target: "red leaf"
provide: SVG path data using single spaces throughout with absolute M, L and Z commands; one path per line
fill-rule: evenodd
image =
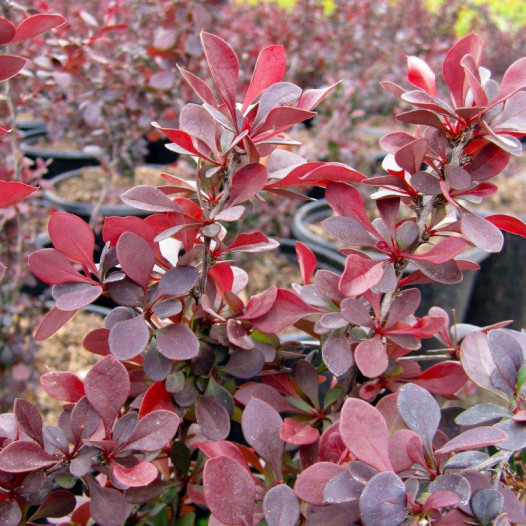
M 496 145 L 492 143 L 489 143 L 483 147 L 469 164 L 464 167 L 470 174 L 473 181 L 485 181 L 501 173 L 506 167 L 510 159 L 510 154 L 502 150 Z
M 83 382 L 74 374 L 69 372 L 49 372 L 41 376 L 40 380 L 40 384 L 45 391 L 54 398 L 58 400 L 75 403 L 83 397 L 85 393 Z
M 250 472 L 250 470 L 243 454 L 235 444 L 231 442 L 222 440 L 220 441 L 211 441 L 195 444 L 196 447 L 203 451 L 205 455 L 211 459 L 221 456 L 226 456 L 235 460 L 248 471 Z
M 163 410 L 174 411 L 172 400 L 174 396 L 165 389 L 164 382 L 160 381 L 156 381 L 146 391 L 141 402 L 139 413 L 139 417 L 141 418 L 155 411 L 163 409 Z
M 114 477 L 121 483 L 129 487 L 141 487 L 146 486 L 152 482 L 157 478 L 158 471 L 156 467 L 153 463 L 143 461 L 131 467 L 125 467 L 115 462 L 112 463 L 112 469 Z
M 34 275 L 42 281 L 46 283 L 55 285 L 63 283 L 78 282 L 85 282 L 93 284 L 93 280 L 83 275 L 76 271 L 66 257 L 56 249 L 49 248 L 39 250 L 31 254 L 28 259 L 29 264 Z
M 105 218 L 102 233 L 104 242 L 109 242 L 112 246 L 116 245 L 121 235 L 125 232 L 130 232 L 142 238 L 149 243 L 153 249 L 155 244 L 153 241 L 156 235 L 155 230 L 143 219 L 133 216 L 122 217 L 116 216 L 110 216 Z
M 501 230 L 524 237 L 526 237 L 526 223 L 520 219 L 515 217 L 503 214 L 495 214 L 497 215 L 486 216 L 485 219 L 497 227 Z
M 388 442 L 389 432 L 382 414 L 374 407 L 365 401 L 353 398 L 348 398 L 341 411 L 340 432 L 342 439 L 346 446 L 357 459 L 381 471 L 393 471 L 389 458 L 389 449 Z
M 286 61 L 284 48 L 280 45 L 275 45 L 264 48 L 259 54 L 254 70 L 250 84 L 243 101 L 241 112 L 244 113 L 250 104 L 268 87 L 273 84 L 281 81 L 285 73 L 286 67 Z
M 21 440 L 11 443 L 0 452 L 0 470 L 10 473 L 20 473 L 34 471 L 53 466 L 61 460 L 58 456 L 50 454 L 44 451 L 37 443 Z
M 323 88 L 305 90 L 298 101 L 297 107 L 302 109 L 311 110 L 318 106 L 329 94 L 333 92 L 340 83 L 340 81 L 330 86 Z
M 108 356 L 92 367 L 85 378 L 84 385 L 87 398 L 91 405 L 97 412 L 101 418 L 108 433 L 112 427 L 114 421 L 130 393 L 130 382 L 128 373 L 123 365 L 111 356 Z
M 446 361 L 434 365 L 427 369 L 419 376 L 411 379 L 412 382 L 423 387 L 431 393 L 448 398 L 453 397 L 455 393 L 465 385 L 467 378 L 462 366 L 458 362 Z
M 421 59 L 415 56 L 407 56 L 408 75 L 408 79 L 410 83 L 422 89 L 431 96 L 436 97 L 437 93 L 435 81 L 435 75 L 427 63 Z
M 383 262 L 378 262 L 374 260 L 370 260 L 355 254 L 350 254 L 346 259 L 344 271 L 340 279 L 339 286 L 339 291 L 346 296 L 359 296 L 380 282 L 384 274 Z
M 457 237 L 451 237 L 441 241 L 436 245 L 426 252 L 419 254 L 405 254 L 402 256 L 409 259 L 425 261 L 437 265 L 442 264 L 460 254 L 468 244 L 464 239 Z
M 12 55 L 0 55 L 0 82 L 11 78 L 17 74 L 25 65 L 28 61 L 24 58 Z M 24 184 L 22 183 L 16 183 L 19 184 Z
M 303 282 L 305 285 L 309 284 L 316 268 L 317 262 L 316 257 L 312 251 L 306 246 L 300 242 L 296 242 L 295 249 L 302 276 Z
M 87 334 L 83 341 L 83 345 L 87 350 L 91 352 L 102 356 L 106 356 L 111 353 L 108 341 L 110 330 L 105 328 L 99 328 L 101 329 L 96 329 Z
M 12 181 L 6 181 L 0 180 L 0 209 L 14 204 L 26 198 L 37 190 L 39 189 L 20 182 Z M 1 78 L 2 73 L 5 71 L 2 67 L 1 62 L 0 63 L 0 80 L 6 80 Z M 1 60 L 2 56 L 0 56 L 0 60 Z
M 258 252 L 269 250 L 277 247 L 278 243 L 276 241 L 269 239 L 264 233 L 257 231 L 250 233 L 240 233 L 228 248 L 231 251 Z
M 507 99 L 517 92 L 525 88 L 526 86 L 526 57 L 523 57 L 512 64 L 505 73 L 502 79 L 501 85 L 496 98 L 491 103 L 491 107 Z
M 32 38 L 50 29 L 63 25 L 67 21 L 63 16 L 56 14 L 37 14 L 27 18 L 20 23 L 17 28 L 15 37 L 11 42 L 16 42 Z
M 236 110 L 235 106 L 236 100 L 237 85 L 239 73 L 239 61 L 233 49 L 222 39 L 215 35 L 202 31 L 201 34 L 201 39 L 207 62 L 209 68 L 218 92 L 228 108 L 232 117 L 234 123 L 236 123 Z
M 36 332 L 34 337 L 35 341 L 42 341 L 48 338 L 55 333 L 71 319 L 75 315 L 76 311 L 61 311 L 54 306 L 46 315 Z
M 362 341 L 356 348 L 354 354 L 355 361 L 360 371 L 368 378 L 376 378 L 386 371 L 388 364 L 388 358 L 384 344 L 380 340 L 379 338 L 372 338 Z
M 266 183 L 268 178 L 268 171 L 267 167 L 261 164 L 254 163 L 248 164 L 237 170 L 233 177 L 229 200 L 227 206 L 231 207 L 242 203 L 249 200 L 262 190 Z
M 254 327 L 264 332 L 277 333 L 292 325 L 307 315 L 317 313 L 318 309 L 312 307 L 306 303 L 298 296 L 292 292 L 284 289 L 277 289 L 276 299 L 268 311 L 260 317 L 251 320 Z
M 445 81 L 451 92 L 453 99 L 458 107 L 463 106 L 465 71 L 461 64 L 462 58 L 466 55 L 471 55 L 474 59 L 476 64 L 479 65 L 482 56 L 483 42 L 479 36 L 473 33 L 470 33 L 455 43 L 453 47 L 449 50 L 443 63 L 443 76 Z
M 71 260 L 87 267 L 93 274 L 97 275 L 97 269 L 94 263 L 93 255 L 95 240 L 93 232 L 87 223 L 77 216 L 66 212 L 56 212 L 52 214 L 48 224 L 48 231 L 52 242 L 55 248 L 61 252 Z
M 316 429 L 304 422 L 299 422 L 291 418 L 285 418 L 283 426 L 280 429 L 279 434 L 281 439 L 286 442 L 297 446 L 311 444 L 317 441 L 320 435 Z
M 193 74 L 185 70 L 178 66 L 178 68 L 181 73 L 186 81 L 202 101 L 208 104 L 214 108 L 218 108 L 217 102 L 212 91 L 205 82 Z
M 0 45 L 3 45 L 11 41 L 14 36 L 15 36 L 16 30 L 15 26 L 11 22 L 4 18 L 0 16 Z
M 149 244 L 142 238 L 130 232 L 125 232 L 120 237 L 116 246 L 116 250 L 120 265 L 127 276 L 145 290 L 148 288 L 149 279 L 155 263 L 155 258 L 152 250 Z
M 252 526 L 255 508 L 256 488 L 251 475 L 235 460 L 226 456 L 220 456 L 207 461 L 203 474 L 203 487 L 207 506 L 215 517 L 226 524 Z

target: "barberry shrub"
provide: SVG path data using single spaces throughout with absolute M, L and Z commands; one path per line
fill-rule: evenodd
M 116 302 L 103 327 L 87 334 L 83 345 L 102 359 L 81 379 L 67 370 L 43 374 L 41 387 L 64 404 L 56 425 L 44 426 L 35 406 L 18 399 L 12 413 L 1 415 L 0 484 L 3 490 L 0 514 L 4 523 L 13 526 L 47 517 L 66 517 L 64 524 L 195 524 L 198 516 L 209 513 L 208 525 L 338 525 L 393 526 L 405 524 L 524 524 L 526 517 L 521 495 L 526 441 L 526 337 L 506 328 L 507 321 L 485 328 L 450 323 L 448 314 L 437 305 L 421 318 L 415 315 L 421 296 L 414 284 L 436 282 L 454 285 L 477 266 L 462 257 L 469 246 L 497 253 L 504 243 L 500 229 L 526 236 L 526 224 L 509 216 L 479 217 L 469 206 L 498 191 L 492 181 L 522 149 L 517 137 L 525 134 L 526 58 L 511 65 L 499 86 L 481 65 L 482 41 L 472 33 L 450 48 L 443 65 L 444 86 L 436 87 L 433 70 L 419 58 L 408 57 L 410 91 L 391 83 L 384 86 L 413 108 L 397 117 L 416 126 L 414 133 L 398 132 L 382 138 L 387 175 L 371 179 L 340 163 L 310 162 L 280 147 L 294 142 L 283 135 L 291 126 L 314 116 L 314 109 L 334 87 L 306 90 L 285 81 L 284 48 L 274 45 L 261 51 L 246 94 L 238 98 L 239 58 L 224 40 L 204 32 L 201 36 L 213 87 L 188 71 L 180 71 L 203 104 L 189 104 L 181 111 L 178 130 L 155 125 L 172 141 L 170 148 L 193 159 L 196 179 L 188 181 L 163 173 L 163 186 L 138 186 L 122 195 L 122 202 L 152 213 L 147 217 L 107 217 L 102 232 L 105 244 L 99 263 L 94 261 L 94 234 L 80 218 L 60 211 L 52 216 L 48 228 L 54 248 L 39 250 L 28 258 L 33 274 L 51 286 L 56 303 L 36 332 L 37 341 L 49 337 L 84 307 L 104 295 Z M 316 257 L 306 245 L 295 245 L 303 282 L 288 289 L 272 287 L 248 299 L 242 293 L 250 277 L 234 263 L 237 252 L 261 253 L 279 245 L 259 230 L 229 235 L 229 226 L 241 218 L 253 199 L 263 199 L 267 192 L 298 198 L 304 186 L 322 186 L 335 215 L 324 222 L 325 229 L 345 245 L 346 264 L 342 273 L 316 269 Z M 493 395 L 490 401 L 468 407 L 438 401 L 459 399 L 476 386 Z M 372 221 L 356 183 L 380 187 L 373 197 L 378 216 Z M 293 325 L 313 338 L 308 343 L 281 341 L 280 334 Z M 423 339 L 440 341 L 440 351 L 420 351 Z

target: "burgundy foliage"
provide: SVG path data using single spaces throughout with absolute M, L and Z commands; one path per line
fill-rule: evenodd
M 284 132 L 314 115 L 314 110 L 336 86 L 305 90 L 283 79 L 286 67 L 284 48 L 271 45 L 260 52 L 248 88 L 239 90 L 240 60 L 226 40 L 203 31 L 200 38 L 211 78 L 210 84 L 185 70 L 180 71 L 200 102 L 186 105 L 180 113 L 178 129 L 155 125 L 171 142 L 169 148 L 195 160 L 195 177 L 190 182 L 164 173 L 161 186 L 140 185 L 122 195 L 122 202 L 151 213 L 146 217 L 107 217 L 102 233 L 105 245 L 98 262 L 94 261 L 94 235 L 85 221 L 62 211 L 53 215 L 48 230 L 54 248 L 38 250 L 28 258 L 33 274 L 52 287 L 55 304 L 36 331 L 36 339 L 46 339 L 101 295 L 115 303 L 103 327 L 87 334 L 83 345 L 101 358 L 82 379 L 66 371 L 46 373 L 41 379 L 42 389 L 64 403 L 56 425 L 44 425 L 36 407 L 18 399 L 12 412 L 0 416 L 0 518 L 10 526 L 44 517 L 66 517 L 73 523 L 87 525 L 89 518 L 102 525 L 156 524 L 155 517 L 183 526 L 195 524 L 198 513 L 210 513 L 209 524 L 238 526 L 315 524 L 381 526 L 409 524 L 522 524 L 526 519 L 511 466 L 518 466 L 526 443 L 526 337 L 501 325 L 484 328 L 450 323 L 447 313 L 435 306 L 424 317 L 415 314 L 421 298 L 414 284 L 434 282 L 455 285 L 474 265 L 463 259 L 467 250 L 500 251 L 503 229 L 526 237 L 526 224 L 506 216 L 480 217 L 469 209 L 468 200 L 480 200 L 498 190 L 490 181 L 504 169 L 511 155 L 521 155 L 520 138 L 524 133 L 525 58 L 511 65 L 499 86 L 481 66 L 482 40 L 472 33 L 450 48 L 443 65 L 444 86 L 437 87 L 432 69 L 421 58 L 408 57 L 408 80 L 416 89 L 406 90 L 390 82 L 384 86 L 412 108 L 397 117 L 416 126 L 414 133 L 396 132 L 383 137 L 387 175 L 369 178 L 342 163 L 310 162 L 282 148 L 292 144 Z M 232 232 L 252 202 L 271 193 L 293 195 L 306 186 L 323 187 L 334 215 L 322 224 L 341 244 L 346 263 L 342 274 L 317 268 L 316 256 L 305 244 L 295 246 L 303 283 L 289 289 L 273 287 L 247 298 L 247 274 L 232 261 L 235 252 L 262 253 L 279 245 L 262 231 Z M 467 408 L 441 408 L 434 394 L 453 401 L 475 384 L 501 401 Z M 374 185 L 380 189 L 373 196 L 376 219 L 353 184 Z M 293 326 L 311 336 L 313 342 L 285 342 L 280 333 Z M 70 491 L 78 480 L 88 500 L 73 498 Z M 433 337 L 441 343 L 440 355 L 424 346 Z M 25 194 L 18 188 L 5 202 Z M 437 362 L 425 370 L 419 362 Z

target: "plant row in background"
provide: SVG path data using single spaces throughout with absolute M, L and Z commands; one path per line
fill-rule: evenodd
M 481 217 L 469 207 L 499 191 L 494 180 L 522 150 L 518 137 L 525 135 L 526 58 L 512 63 L 498 84 L 481 64 L 483 43 L 471 33 L 449 49 L 442 66 L 443 82 L 437 86 L 433 69 L 417 56 L 408 57 L 408 90 L 389 79 L 382 86 L 406 108 L 397 118 L 411 127 L 387 135 L 379 142 L 387 154 L 384 174 L 371 178 L 342 163 L 308 160 L 287 149 L 296 143 L 286 135 L 292 126 L 313 118 L 318 105 L 329 107 L 337 84 L 307 90 L 284 80 L 286 66 L 284 48 L 273 44 L 259 52 L 252 75 L 243 87 L 239 57 L 221 37 L 203 31 L 198 47 L 204 50 L 208 71 L 198 76 L 180 67 L 193 101 L 180 110 L 174 129 L 161 116 L 155 126 L 193 167 L 191 179 L 162 172 L 160 186 L 138 185 L 122 194 L 122 202 L 150 214 L 145 217 L 106 217 L 102 226 L 103 253 L 94 257 L 96 238 L 90 225 L 68 212 L 54 212 L 47 227 L 53 248 L 40 249 L 28 256 L 32 273 L 51 287 L 55 303 L 36 331 L 35 340 L 47 339 L 84 308 L 103 297 L 114 302 L 102 328 L 86 333 L 84 347 L 99 359 L 83 379 L 68 371 L 50 371 L 40 378 L 41 388 L 61 403 L 60 414 L 41 416 L 37 406 L 17 398 L 12 411 L 0 415 L 0 517 L 7 526 L 60 518 L 62 524 L 174 524 L 188 526 L 207 516 L 209 525 L 363 524 L 367 526 L 409 524 L 520 524 L 526 522 L 524 499 L 524 451 L 526 447 L 526 338 L 495 315 L 496 325 L 483 328 L 452 323 L 440 304 L 421 317 L 414 315 L 422 297 L 414 285 L 432 282 L 455 286 L 478 265 L 462 258 L 471 246 L 494 254 L 503 248 L 502 230 L 526 237 L 526 224 L 508 215 Z M 345 267 L 341 273 L 318 269 L 315 253 L 299 242 L 295 247 L 302 280 L 285 289 L 273 286 L 254 295 L 244 293 L 250 281 L 238 255 L 256 258 L 279 245 L 266 231 L 244 227 L 242 220 L 256 202 L 276 195 L 298 200 L 312 186 L 323 188 L 333 214 L 322 225 L 344 247 Z M 58 15 L 36 15 L 16 26 L 1 18 L 3 41 L 36 37 L 64 21 Z M 1 181 L 1 206 L 13 216 L 24 211 L 19 202 L 37 189 L 19 181 Z M 3 81 L 21 69 L 23 60 L 5 55 L 0 62 Z M 286 341 L 283 335 L 292 327 L 310 336 L 310 342 Z M 25 266 L 23 261 L 7 259 L 1 275 Z M 373 187 L 376 191 L 366 203 L 359 188 Z M 103 33 L 120 30 L 109 17 Z M 73 65 L 80 49 L 66 45 Z M 370 207 L 377 209 L 377 219 L 370 221 Z M 440 348 L 426 351 L 433 338 Z M 115 166 L 100 156 L 110 172 Z M 85 13 L 79 19 L 94 26 Z

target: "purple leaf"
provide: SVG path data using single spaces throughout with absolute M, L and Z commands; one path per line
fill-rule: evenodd
M 495 253 L 500 252 L 502 248 L 504 241 L 503 235 L 498 228 L 481 217 L 475 215 L 465 210 L 461 210 L 461 221 L 460 219 L 461 230 L 466 239 L 482 250 Z
M 150 452 L 159 450 L 169 443 L 175 435 L 181 419 L 174 413 L 166 410 L 156 410 L 149 413 L 140 419 L 136 427 L 125 444 L 126 449 Z
M 18 425 L 22 431 L 32 439 L 36 441 L 39 445 L 43 446 L 43 440 L 42 427 L 43 425 L 41 416 L 35 406 L 25 400 L 17 398 L 14 403 L 13 412 Z
M 170 373 L 172 368 L 172 361 L 161 354 L 160 354 L 155 347 L 151 348 L 143 354 L 143 363 L 144 371 L 149 378 L 155 381 L 160 381 L 165 380 Z
M 340 428 L 341 437 L 346 446 L 357 459 L 381 471 L 393 471 L 389 458 L 388 437 L 388 429 L 382 414 L 374 407 L 362 400 L 350 398 L 345 403 L 341 411 Z
M 324 489 L 329 482 L 335 477 L 346 471 L 344 466 L 328 462 L 318 462 L 304 470 L 297 479 L 294 488 L 294 492 L 298 498 L 310 504 L 321 505 L 325 503 L 324 496 Z
M 489 403 L 483 403 L 472 407 L 462 412 L 455 418 L 455 422 L 459 425 L 464 426 L 473 426 L 492 421 L 499 420 L 504 417 L 511 418 L 511 412 L 505 408 Z
M 64 284 L 55 285 L 52 290 L 53 296 L 56 301 L 56 307 L 62 311 L 75 311 L 84 307 L 90 304 L 100 296 L 103 290 L 101 286 L 88 283 L 62 283 Z
M 324 502 L 333 504 L 334 503 L 343 503 L 355 501 L 355 500 L 359 499 L 365 485 L 353 478 L 350 472 L 346 471 L 334 477 L 325 485 L 324 494 Z
M 376 241 L 360 222 L 352 217 L 337 216 L 335 217 L 330 217 L 322 221 L 323 228 L 343 243 L 354 246 L 374 246 Z
M 129 360 L 140 354 L 144 350 L 148 344 L 150 336 L 149 330 L 142 314 L 131 319 L 118 322 L 111 328 L 108 340 L 111 352 L 118 360 Z
M 227 410 L 222 404 L 211 398 L 207 397 L 200 397 L 195 404 L 195 411 L 197 422 L 200 426 L 202 431 L 208 439 L 217 441 L 226 439 L 230 431 L 230 417 Z
M 265 358 L 262 352 L 259 349 L 255 348 L 249 351 L 241 350 L 233 352 L 227 364 L 223 367 L 223 371 L 228 373 L 237 378 L 247 379 L 256 376 L 262 369 L 265 362 Z
M 181 209 L 159 189 L 155 187 L 146 185 L 139 185 L 123 193 L 120 197 L 123 202 L 124 203 L 132 207 L 151 212 L 181 212 Z
M 383 472 L 376 475 L 368 482 L 360 498 L 359 503 L 361 519 L 364 526 L 398 526 L 404 523 L 407 516 L 407 503 L 406 490 L 403 482 L 396 474 L 388 472 Z
M 66 516 L 74 510 L 76 506 L 76 500 L 74 496 L 70 491 L 63 490 L 59 490 L 51 493 L 43 503 L 39 507 L 35 513 L 30 518 L 31 521 L 35 521 L 44 518 L 58 518 Z
M 266 494 L 263 501 L 263 513 L 268 525 L 269 526 L 295 526 L 299 520 L 300 514 L 300 508 L 299 503 L 292 489 L 285 484 L 281 484 L 270 489 Z
M 252 477 L 248 471 L 235 460 L 226 456 L 219 456 L 206 462 L 203 475 L 203 487 L 206 504 L 214 516 L 224 523 L 248 526 L 252 526 L 255 508 L 256 488 Z
M 502 511 L 504 503 L 504 497 L 497 489 L 483 489 L 474 493 L 470 503 L 473 513 L 481 524 L 490 524 L 497 515 Z
M 516 451 L 520 450 L 526 446 L 526 424 L 523 422 L 518 422 L 511 420 L 506 421 L 495 424 L 494 428 L 497 428 L 507 434 L 508 438 L 498 444 L 498 448 L 501 449 L 511 451 Z
M 458 190 L 465 190 L 469 188 L 471 184 L 471 176 L 466 170 L 461 167 L 457 165 L 450 164 L 446 164 L 444 168 L 444 173 L 447 181 L 451 188 Z
M 5 526 L 18 526 L 22 518 L 22 514 L 19 505 L 15 499 L 3 501 L 0 505 L 0 522 Z
M 186 326 L 179 324 L 173 324 L 162 329 L 157 333 L 156 340 L 157 347 L 160 353 L 167 358 L 177 360 L 188 360 L 193 358 L 199 354 L 199 341 L 195 334 Z
M 259 399 L 252 398 L 248 403 L 243 412 L 242 421 L 242 428 L 243 434 L 248 443 L 270 464 L 276 476 L 279 480 L 281 477 L 282 457 L 284 452 L 285 444 L 279 436 L 279 432 L 283 424 L 283 421 L 280 416 L 271 406 Z
M 146 290 L 148 286 L 149 279 L 155 263 L 155 258 L 149 243 L 142 238 L 131 232 L 124 232 L 119 238 L 116 246 L 117 256 L 122 269 L 130 279 Z
M 462 433 L 448 442 L 446 444 L 436 451 L 436 454 L 445 454 L 457 451 L 462 451 L 470 449 L 480 449 L 480 448 L 498 444 L 504 442 L 508 439 L 508 435 L 503 431 L 495 427 L 483 426 L 477 428 L 471 429 Z
M 123 495 L 115 489 L 102 487 L 92 477 L 87 478 L 91 500 L 89 505 L 91 517 L 98 523 L 107 526 L 122 526 L 126 521 L 131 510 L 130 506 Z
M 462 506 L 468 503 L 471 491 L 470 483 L 466 478 L 456 473 L 448 473 L 448 474 L 437 476 L 428 487 L 428 491 L 432 493 L 446 491 L 455 493 L 459 496 Z
M 96 411 L 89 402 L 87 398 L 83 396 L 75 405 L 71 413 L 70 420 L 70 426 L 73 437 L 76 444 L 80 444 L 82 440 L 90 438 L 95 432 L 99 426 L 100 422 L 100 417 Z
M 158 293 L 160 296 L 164 295 L 175 296 L 179 297 L 188 294 L 196 284 L 200 274 L 198 268 L 191 266 L 178 266 L 170 269 L 163 275 L 159 283 L 158 289 Z
M 324 342 L 322 349 L 322 353 L 323 359 L 329 370 L 336 376 L 340 376 L 346 373 L 353 364 L 354 360 L 350 343 L 344 335 L 334 332 Z
M 300 388 L 307 396 L 316 408 L 319 406 L 319 377 L 315 367 L 310 363 L 304 360 L 299 360 L 294 367 L 294 377 Z
M 399 390 L 397 401 L 398 410 L 407 427 L 419 435 L 429 455 L 432 455 L 432 445 L 433 439 L 438 429 L 441 417 L 440 407 L 434 398 L 428 391 L 421 387 L 414 384 L 407 384 Z
M 128 373 L 123 365 L 111 356 L 108 356 L 100 361 L 89 370 L 84 383 L 87 399 L 100 416 L 107 431 L 111 430 L 114 421 L 130 393 L 130 382 Z
M 37 443 L 21 440 L 10 443 L 0 453 L 0 470 L 10 473 L 20 473 L 39 470 L 45 468 L 51 467 L 61 461 L 60 457 L 45 452 Z

